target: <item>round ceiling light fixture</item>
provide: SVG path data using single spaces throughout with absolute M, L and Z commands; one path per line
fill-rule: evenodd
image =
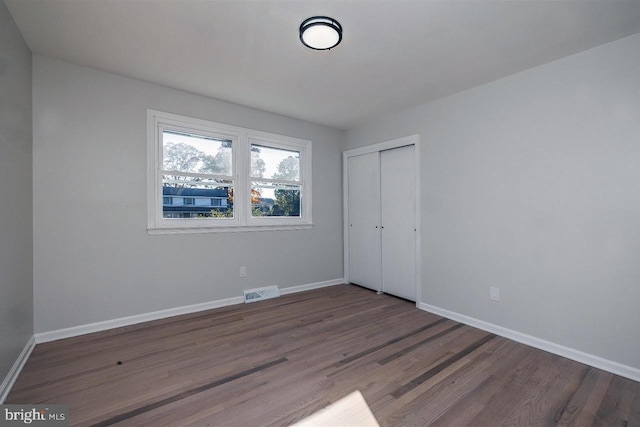
M 342 28 L 339 22 L 332 18 L 324 16 L 316 16 L 307 19 L 300 24 L 299 34 L 301 42 L 306 46 L 315 50 L 328 50 L 338 45 L 342 39 Z

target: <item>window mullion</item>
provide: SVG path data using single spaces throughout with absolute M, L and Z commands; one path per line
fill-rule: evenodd
M 244 132 L 239 135 L 238 142 L 234 155 L 236 160 L 235 165 L 235 173 L 237 185 L 234 188 L 234 209 L 237 213 L 240 226 L 241 225 L 247 225 L 247 195 L 251 193 L 248 187 L 250 184 L 248 178 L 250 168 L 248 164 L 250 157 L 248 154 L 249 149 L 247 136 L 245 132 Z
M 233 180 L 233 176 L 218 174 L 195 173 L 191 172 L 186 172 L 170 170 L 163 170 L 165 169 L 159 171 L 162 175 L 181 176 L 199 178 L 219 180 Z
M 274 183 L 290 185 L 303 185 L 303 181 L 296 181 L 277 179 L 261 178 L 253 177 L 252 175 L 251 180 L 253 182 L 259 182 Z
M 154 128 L 156 144 L 155 142 L 155 157 L 156 167 L 154 168 L 155 178 L 155 185 L 154 192 L 156 215 L 156 223 L 160 223 L 163 219 L 163 175 L 161 172 L 161 168 L 163 164 L 163 143 L 161 126 L 155 125 Z

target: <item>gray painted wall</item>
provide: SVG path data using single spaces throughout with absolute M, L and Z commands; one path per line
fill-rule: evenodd
M 31 53 L 21 36 L 4 2 L 0 0 L 0 204 L 0 326 L 0 383 L 4 379 L 24 347 L 33 334 L 32 211 L 32 80 L 31 72 L 32 62 Z
M 34 189 L 34 304 L 36 333 L 242 295 L 242 290 L 267 285 L 286 287 L 342 278 L 341 152 L 345 133 L 333 129 L 163 87 L 34 55 L 34 152 L 33 167 Z M 173 235 L 149 235 L 146 230 L 146 146 L 146 114 L 148 108 L 311 140 L 313 144 L 313 228 L 309 230 Z M 247 266 L 248 278 L 239 278 L 239 266 Z
M 346 150 L 419 132 L 422 146 L 421 158 L 422 292 L 424 302 L 640 369 L 640 181 L 640 35 L 635 35 L 427 104 L 378 119 L 346 133 Z M 500 287 L 501 302 L 489 302 L 489 286 Z

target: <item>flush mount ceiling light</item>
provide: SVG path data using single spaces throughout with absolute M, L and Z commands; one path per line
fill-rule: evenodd
M 342 28 L 339 22 L 334 19 L 324 16 L 317 16 L 306 19 L 300 26 L 299 33 L 301 42 L 306 46 L 315 50 L 328 50 L 336 46 L 341 42 L 342 36 Z

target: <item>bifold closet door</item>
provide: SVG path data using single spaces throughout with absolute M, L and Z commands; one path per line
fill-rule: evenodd
M 379 152 L 349 157 L 348 162 L 348 197 L 349 261 L 349 282 L 378 291 L 382 287 L 381 265 L 381 244 L 379 223 L 380 219 L 380 159 Z
M 382 288 L 384 292 L 414 301 L 416 300 L 416 285 L 415 280 L 416 262 L 415 258 L 416 232 L 416 203 L 415 150 L 413 145 L 380 152 L 381 174 L 381 227 Z

